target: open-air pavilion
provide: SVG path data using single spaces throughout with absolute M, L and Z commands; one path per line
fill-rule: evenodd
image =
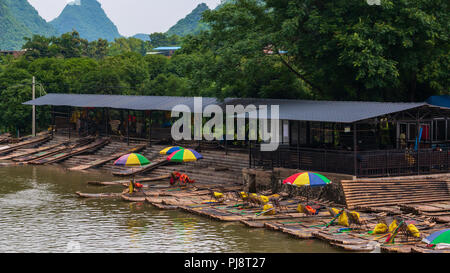
M 268 105 L 269 120 L 272 105 L 279 105 L 280 143 L 278 150 L 270 152 L 262 152 L 257 141 L 217 141 L 218 147 L 222 147 L 225 153 L 232 148 L 248 154 L 249 166 L 266 168 L 281 167 L 350 174 L 360 177 L 373 176 L 387 176 L 449 172 L 450 108 L 425 102 L 419 103 L 397 103 L 346 101 L 329 101 L 228 98 L 224 100 L 203 97 L 201 110 L 210 105 L 220 105 L 223 109 L 227 105 L 259 106 Z M 73 135 L 93 134 L 113 136 L 120 136 L 122 140 L 139 139 L 150 142 L 161 141 L 171 142 L 171 126 L 175 120 L 169 116 L 173 108 L 178 105 L 185 105 L 194 111 L 194 97 L 92 95 L 80 94 L 49 94 L 24 104 L 40 106 L 48 105 L 52 107 L 52 123 L 58 131 Z M 200 140 L 198 144 L 207 143 Z

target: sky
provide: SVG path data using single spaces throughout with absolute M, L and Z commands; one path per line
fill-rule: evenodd
M 206 3 L 212 10 L 222 1 L 218 0 L 98 0 L 101 4 L 107 15 L 118 28 L 120 34 L 126 36 L 132 36 L 138 33 L 144 33 L 148 34 L 156 32 L 165 32 L 179 20 L 183 18 L 193 10 L 199 3 Z M 67 3 L 72 2 L 72 0 L 27 0 L 39 13 L 45 20 L 50 21 L 59 16 Z

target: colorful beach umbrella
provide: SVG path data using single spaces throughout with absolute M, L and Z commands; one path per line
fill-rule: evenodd
M 190 162 L 198 160 L 203 158 L 203 156 L 201 154 L 194 150 L 190 149 L 182 149 L 173 153 L 167 157 L 168 160 L 174 162 Z
M 309 186 L 313 187 L 326 186 L 326 185 L 332 183 L 329 179 L 322 175 L 317 173 L 305 172 L 301 173 L 298 173 L 293 175 L 289 177 L 283 181 L 283 184 L 289 184 L 297 186 Z
M 160 151 L 160 154 L 163 155 L 168 155 L 172 154 L 172 153 L 180 150 L 183 149 L 182 147 L 178 146 L 170 146 L 172 147 L 168 147 Z
M 122 156 L 114 162 L 114 165 L 118 166 L 122 166 L 135 167 L 144 166 L 150 164 L 150 161 L 142 155 L 140 154 L 134 153 L 130 153 L 132 154 L 127 154 L 123 156 Z
M 423 242 L 427 243 L 429 245 L 448 244 L 450 245 L 450 229 L 445 229 L 443 230 L 442 230 L 435 232 L 429 236 L 423 239 Z

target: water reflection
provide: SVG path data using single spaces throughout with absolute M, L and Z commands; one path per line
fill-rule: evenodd
M 116 200 L 101 199 L 80 199 L 75 196 L 75 191 L 92 192 L 122 191 L 121 187 L 94 187 L 86 185 L 86 181 L 99 180 L 104 181 L 115 179 L 104 173 L 85 173 L 71 172 L 55 167 L 20 166 L 20 167 L 0 167 L 0 231 L 0 252 L 147 252 L 152 253 L 191 252 L 330 252 L 339 251 L 319 241 L 294 239 L 284 234 L 263 229 L 250 229 L 240 224 L 230 223 L 222 223 L 178 211 L 165 211 L 156 209 L 145 203 L 129 203 Z

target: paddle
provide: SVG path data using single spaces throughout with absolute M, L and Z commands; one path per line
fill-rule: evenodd
M 390 233 L 388 237 L 385 242 L 386 243 L 393 243 L 396 236 L 399 230 L 404 223 L 404 220 L 402 220 L 393 232 L 391 235 Z
M 342 209 L 330 222 L 325 225 L 325 228 L 328 228 L 331 224 L 335 222 L 335 220 L 339 218 L 344 211 L 346 209 Z

